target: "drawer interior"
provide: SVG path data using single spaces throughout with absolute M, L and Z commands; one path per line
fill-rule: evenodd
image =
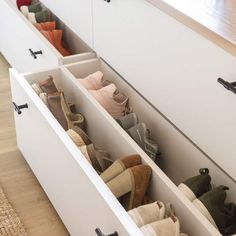
M 19 11 L 19 14 L 23 21 L 27 22 L 25 26 L 26 27 L 30 27 L 35 32 L 36 36 L 43 40 L 44 42 L 47 41 L 46 45 L 49 45 L 52 49 L 54 53 L 58 56 L 59 60 L 59 64 L 66 64 L 76 62 L 83 60 L 90 59 L 95 57 L 95 54 L 89 46 L 76 34 L 65 24 L 52 12 L 50 10 L 53 22 L 54 21 L 56 21 L 56 29 L 60 29 L 63 30 L 63 41 L 68 49 L 70 50 L 71 54 L 72 55 L 67 56 L 63 56 L 44 36 L 34 27 L 28 19 L 25 19 L 24 15 L 20 12 L 17 7 L 15 2 L 10 2 L 9 4 L 15 6 L 12 6 L 17 13 Z M 41 3 L 43 11 L 44 10 L 48 10 L 45 6 Z M 36 2 L 34 3 L 38 2 L 40 1 L 34 1 Z
M 137 153 L 142 157 L 143 164 L 148 164 L 153 170 L 149 193 L 152 199 L 156 200 L 160 200 L 166 203 L 171 202 L 175 207 L 177 215 L 180 219 L 182 231 L 194 236 L 195 235 L 208 235 L 214 232 L 217 236 L 217 231 L 206 220 L 178 190 L 176 186 L 166 175 L 127 134 L 118 124 L 95 100 L 88 92 L 87 90 L 80 85 L 76 78 L 77 77 L 84 77 L 93 72 L 99 69 L 104 72 L 106 78 L 112 80 L 121 80 L 121 78 L 102 61 L 96 59 L 88 61 L 72 64 L 66 67 L 62 67 L 58 69 L 42 72 L 36 74 L 24 75 L 29 84 L 46 79 L 48 75 L 52 75 L 58 88 L 64 90 L 67 100 L 76 104 L 77 111 L 84 115 L 86 121 L 87 133 L 94 144 L 103 149 L 108 151 L 114 160 L 130 154 Z M 67 135 L 65 131 L 63 135 Z

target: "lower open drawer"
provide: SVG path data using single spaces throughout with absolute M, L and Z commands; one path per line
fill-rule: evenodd
M 152 176 L 149 193 L 152 199 L 162 201 L 166 203 L 171 202 L 174 206 L 181 225 L 181 231 L 193 236 L 206 235 L 220 235 L 216 229 L 202 216 L 182 194 L 170 179 L 141 149 L 116 122 L 94 99 L 78 82 L 77 76 L 81 78 L 99 69 L 110 79 L 118 81 L 122 79 L 107 65 L 98 59 L 94 59 L 46 71 L 24 75 L 20 75 L 12 68 L 11 73 L 11 81 L 13 101 L 19 105 L 28 103 L 28 109 L 24 109 L 20 115 L 15 112 L 15 117 L 18 146 L 38 179 L 71 235 L 95 235 L 95 229 L 100 228 L 104 234 L 110 234 L 116 231 L 119 236 L 133 235 L 138 236 L 142 234 L 121 205 L 82 154 L 31 87 L 32 83 L 46 79 L 49 74 L 53 76 L 57 87 L 64 90 L 67 100 L 76 104 L 76 108 L 86 119 L 88 134 L 93 143 L 108 151 L 114 160 L 127 155 L 136 153 L 141 156 L 143 164 L 149 165 L 152 169 Z

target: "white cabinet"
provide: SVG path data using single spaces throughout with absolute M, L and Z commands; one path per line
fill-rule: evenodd
M 151 199 L 170 202 L 174 205 L 177 215 L 181 223 L 181 230 L 193 236 L 204 235 L 220 235 L 217 231 L 193 206 L 182 194 L 175 185 L 168 177 L 147 155 L 118 124 L 100 105 L 85 88 L 81 86 L 77 80 L 97 70 L 101 70 L 104 74 L 105 79 L 109 79 L 117 84 L 125 93 L 129 93 L 132 104 L 136 101 L 140 101 L 140 106 L 135 107 L 141 118 L 145 111 L 151 111 L 162 125 L 165 121 L 147 104 L 145 100 L 124 82 L 112 69 L 99 59 L 93 59 L 86 61 L 72 64 L 55 69 L 24 75 L 18 74 L 15 70 L 11 70 L 11 84 L 13 101 L 18 105 L 28 104 L 28 108 L 22 109 L 20 116 L 15 112 L 16 129 L 18 146 L 38 179 L 71 235 L 95 235 L 95 229 L 100 228 L 104 234 L 110 234 L 117 231 L 119 236 L 141 236 L 142 234 L 118 201 L 112 194 L 75 145 L 44 104 L 29 85 L 45 78 L 49 75 L 53 76 L 57 87 L 64 90 L 68 102 L 75 103 L 77 110 L 86 118 L 87 133 L 94 144 L 109 152 L 114 160 L 135 153 L 141 156 L 143 164 L 149 165 L 152 169 L 152 177 L 149 194 Z M 181 139 L 174 130 L 170 134 L 175 138 Z M 171 124 L 166 124 L 165 129 L 171 129 Z M 181 152 L 182 147 L 178 147 L 176 151 Z M 174 158 L 175 154 L 169 157 Z
M 60 0 L 60 2 L 56 2 L 53 0 L 42 0 L 41 2 L 55 14 L 76 33 L 91 47 L 93 46 L 92 19 L 92 0 Z
M 236 80 L 236 59 L 225 51 L 161 11 L 144 0 L 114 0 L 109 3 L 102 0 L 94 0 L 93 6 L 94 22 L 94 47 L 97 52 L 155 107 L 165 116 L 182 132 L 211 159 L 236 181 L 235 161 L 236 151 L 235 147 L 236 133 L 236 111 L 235 106 L 236 96 L 223 88 L 217 81 L 218 76 L 232 82 Z
M 72 55 L 65 57 L 50 44 L 47 40 L 21 13 L 13 3 L 7 0 L 0 0 L 0 26 L 1 30 L 0 43 L 0 50 L 10 64 L 20 72 L 30 72 L 54 66 L 57 66 L 65 63 L 69 63 L 86 59 L 93 58 L 96 54 L 91 53 L 91 49 L 74 33 L 58 19 L 58 24 L 62 25 L 64 39 L 66 39 L 71 51 Z M 37 54 L 35 59 L 30 53 L 30 49 L 34 52 L 39 52 L 42 54 Z

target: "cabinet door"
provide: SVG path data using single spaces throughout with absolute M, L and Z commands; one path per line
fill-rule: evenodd
M 91 47 L 93 46 L 92 33 L 92 0 L 61 0 L 58 2 L 53 1 L 55 0 L 42 0 L 41 2 L 54 13 L 58 17 L 69 27 L 82 39 Z
M 96 235 L 95 229 L 99 227 L 106 236 L 117 231 L 119 236 L 135 235 L 140 236 L 142 235 L 140 231 L 103 182 L 72 142 L 69 137 L 46 107 L 38 97 L 26 80 L 14 70 L 11 70 L 11 79 L 12 97 L 14 102 L 19 105 L 28 104 L 28 108 L 22 109 L 19 115 L 15 112 L 15 121 L 18 146 L 49 198 L 69 232 L 73 236 Z
M 235 81 L 236 75 L 236 58 L 203 37 L 161 11 L 144 0 L 113 0 L 109 3 L 102 0 L 94 0 L 93 8 L 94 18 L 94 42 L 95 50 L 139 92 L 197 146 L 236 181 L 235 162 L 236 151 L 234 143 L 236 139 L 236 122 L 235 95 L 224 89 L 217 81 L 218 76 L 230 81 Z

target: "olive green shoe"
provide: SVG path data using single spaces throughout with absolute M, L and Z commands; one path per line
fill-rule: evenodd
M 211 178 L 209 174 L 209 170 L 207 168 L 203 168 L 199 170 L 200 175 L 195 176 L 186 180 L 178 186 L 179 190 L 191 201 L 192 201 L 197 198 L 198 198 L 205 193 L 211 190 Z
M 228 230 L 232 227 L 231 231 L 235 227 L 236 221 L 236 211 L 234 203 L 232 208 L 232 203 L 231 205 L 227 204 L 225 204 L 226 194 L 226 190 L 229 190 L 229 188 L 225 186 L 222 185 L 218 187 L 202 195 L 199 199 L 194 199 L 193 203 L 199 210 L 212 224 L 214 226 L 222 233 L 226 230 Z
M 29 12 L 28 14 L 28 18 L 31 23 L 36 24 L 34 23 L 39 23 L 51 21 L 51 13 L 47 10 L 42 10 L 42 11 L 34 13 L 33 12 Z
M 33 4 L 29 6 L 21 6 L 20 11 L 21 9 L 22 14 L 26 17 L 27 17 L 29 13 L 34 13 L 42 11 L 42 8 L 40 3 L 36 3 L 38 4 Z

